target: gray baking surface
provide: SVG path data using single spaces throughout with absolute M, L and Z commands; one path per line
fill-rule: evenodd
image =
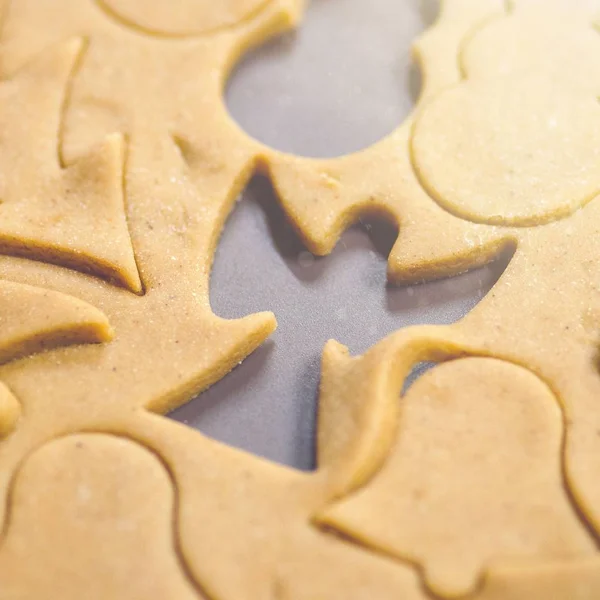
M 330 256 L 318 259 L 309 254 L 289 227 L 266 180 L 257 177 L 245 191 L 228 222 L 217 251 L 211 284 L 211 305 L 217 314 L 230 319 L 263 310 L 273 310 L 280 326 L 271 339 L 219 383 L 170 415 L 214 438 L 276 461 L 304 469 L 314 468 L 314 438 L 321 351 L 327 339 L 335 338 L 348 346 L 353 354 L 361 353 L 394 330 L 411 324 L 455 322 L 479 302 L 502 273 L 506 260 L 459 277 L 411 287 L 386 286 L 386 258 L 397 232 L 380 222 L 363 223 L 347 231 Z M 410 0 L 312 0 L 301 30 L 262 47 L 244 60 L 230 79 L 226 97 L 230 113 L 249 134 L 278 149 L 309 156 L 335 156 L 364 148 L 393 130 L 410 111 L 418 85 L 418 73 L 411 67 L 409 53 L 411 41 L 434 19 L 435 2 Z

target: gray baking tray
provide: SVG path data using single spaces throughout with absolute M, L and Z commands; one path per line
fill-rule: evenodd
M 256 178 L 242 195 L 227 224 L 217 251 L 211 284 L 211 303 L 216 314 L 231 319 L 264 310 L 273 310 L 280 326 L 269 341 L 224 379 L 170 416 L 212 437 L 282 463 L 305 469 L 314 468 L 314 440 L 321 351 L 327 339 L 334 338 L 348 346 L 353 354 L 361 353 L 391 332 L 411 324 L 442 324 L 457 321 L 481 300 L 507 266 L 504 259 L 486 267 L 452 279 L 408 287 L 391 287 L 386 284 L 386 258 L 398 232 L 383 222 L 363 222 L 347 231 L 330 256 L 318 259 L 307 252 L 287 223 L 267 180 Z M 237 68 L 229 83 L 226 99 L 231 114 L 249 134 L 278 149 L 307 156 L 331 157 L 362 149 L 380 139 L 399 125 L 409 112 L 418 93 L 419 77 L 410 60 L 410 43 L 436 17 L 437 3 L 431 0 L 311 0 L 302 29 L 266 45 L 249 55 Z

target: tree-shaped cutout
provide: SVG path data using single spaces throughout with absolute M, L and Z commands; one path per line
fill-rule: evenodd
M 65 263 L 82 270 L 89 270 L 137 290 L 140 286 L 126 223 L 122 195 L 122 155 L 120 138 L 112 138 L 101 148 L 66 169 L 60 166 L 57 142 L 66 85 L 81 48 L 81 42 L 73 40 L 54 49 L 22 69 L 9 80 L 0 83 L 1 122 L 3 134 L 0 143 L 0 248 L 4 253 L 25 255 L 38 260 Z M 44 289 L 0 280 L 0 364 L 58 346 L 109 341 L 113 334 L 107 320 L 101 311 L 74 297 Z M 20 404 L 10 389 L 2 382 L 0 392 L 0 435 L 12 432 L 20 413 Z
M 215 438 L 277 461 L 305 469 L 314 467 L 315 425 L 316 405 L 322 351 L 328 339 L 335 339 L 348 346 L 354 354 L 363 352 L 396 329 L 421 323 L 448 324 L 459 320 L 485 296 L 504 270 L 507 260 L 502 260 L 465 276 L 413 287 L 390 286 L 386 280 L 386 259 L 397 232 L 382 221 L 365 221 L 362 226 L 348 230 L 329 257 L 316 258 L 306 250 L 279 207 L 271 187 L 265 178 L 256 178 L 246 189 L 226 225 L 217 250 L 211 281 L 211 305 L 217 314 L 231 318 L 268 309 L 278 318 L 278 329 L 264 346 L 220 382 L 175 412 L 171 416 Z
M 209 115 L 204 146 L 178 132 L 177 143 L 155 118 L 138 123 L 132 136 L 126 180 L 129 222 L 145 295 L 141 298 L 103 282 L 66 270 L 11 257 L 0 259 L 1 276 L 76 295 L 105 311 L 117 333 L 112 344 L 63 349 L 2 366 L 0 374 L 27 406 L 27 419 L 1 447 L 3 462 L 0 484 L 3 496 L 17 464 L 44 441 L 73 430 L 92 429 L 129 436 L 149 447 L 167 464 L 178 492 L 177 533 L 181 542 L 181 554 L 192 575 L 213 597 L 262 598 L 274 593 L 294 597 L 294 583 L 307 598 L 337 596 L 349 570 L 355 583 L 363 582 L 381 598 L 423 598 L 414 571 L 402 563 L 383 566 L 376 556 L 341 540 L 321 535 L 306 525 L 323 505 L 368 483 L 388 453 L 395 406 L 379 399 L 403 379 L 396 371 L 400 360 L 383 352 L 392 342 L 383 342 L 362 358 L 353 359 L 333 343 L 325 354 L 325 412 L 331 416 L 322 445 L 323 468 L 315 475 L 299 474 L 243 454 L 142 409 L 165 412 L 221 376 L 268 334 L 275 323 L 271 315 L 254 316 L 234 323 L 217 320 L 210 310 L 207 293 L 211 254 L 219 229 L 236 195 L 256 167 L 270 168 L 290 214 L 315 251 L 326 252 L 334 246 L 336 236 L 368 206 L 393 218 L 403 215 L 405 254 L 392 253 L 391 271 L 410 280 L 447 274 L 490 259 L 516 233 L 471 226 L 447 215 L 420 191 L 404 153 L 399 170 L 388 159 L 409 143 L 408 126 L 373 153 L 384 177 L 365 170 L 362 159 L 349 164 L 354 177 L 340 174 L 339 164 L 313 167 L 243 147 L 227 162 L 228 143 L 221 145 Z M 432 79 L 438 86 L 459 81 L 457 50 L 466 32 L 498 2 L 455 0 L 448 15 L 420 47 L 440 59 Z M 468 353 L 467 337 L 477 340 L 481 353 L 493 351 L 480 337 L 489 326 L 484 317 L 491 300 L 456 327 L 402 333 L 411 361 L 437 358 L 437 353 Z M 561 366 L 577 364 L 582 348 L 591 349 L 590 319 L 578 321 L 589 304 L 581 294 L 575 323 L 551 312 L 549 322 L 572 329 L 581 345 L 569 344 L 565 353 L 552 356 L 563 359 Z M 501 347 L 493 336 L 494 352 L 531 358 L 520 341 L 507 336 Z M 598 238 L 592 222 L 581 224 L 588 214 L 575 221 L 580 245 Z M 430 215 L 434 224 L 447 223 L 431 254 L 431 230 L 422 231 Z M 549 277 L 537 288 L 550 298 L 557 282 Z M 559 233 L 551 229 L 544 241 L 556 250 Z M 323 565 L 321 549 L 328 545 L 327 559 L 337 556 L 339 563 Z M 589 372 L 573 370 L 576 390 Z M 499 336 L 506 330 L 504 322 L 488 318 Z M 325 198 L 329 203 L 326 218 L 314 207 Z M 389 577 L 379 588 L 369 585 L 379 574 Z M 548 356 L 550 344 L 539 344 L 539 337 L 532 342 Z M 360 586 L 341 592 L 346 599 L 361 591 Z M 503 289 L 523 262 L 517 258 Z M 532 321 L 549 315 L 539 305 Z M 561 257 L 548 251 L 555 265 L 562 269 Z M 313 582 L 323 584 L 317 595 L 310 587 Z M 584 261 L 577 266 L 583 271 L 595 265 Z M 340 414 L 345 414 L 344 427 L 336 427 Z M 593 290 L 578 281 L 575 290 Z M 209 83 L 221 82 L 221 70 Z M 539 361 L 531 360 L 537 371 L 543 371 Z M 552 350 L 562 346 L 554 336 Z M 44 3 L 51 13 L 57 3 Z M 372 195 L 371 181 L 380 183 Z M 196 211 L 201 198 L 201 217 Z M 520 322 L 525 333 L 529 323 Z
M 204 198 L 175 139 L 150 129 L 130 140 L 124 184 L 117 169 L 119 189 L 124 189 L 127 200 L 127 219 L 144 294 L 136 294 L 106 279 L 70 269 L 69 261 L 61 259 L 58 265 L 7 254 L 0 256 L 0 279 L 45 290 L 50 298 L 57 294 L 76 298 L 91 311 L 106 315 L 115 335 L 110 344 L 73 345 L 7 362 L 0 367 L 0 379 L 26 410 L 27 419 L 21 419 L 15 431 L 2 444 L 3 469 L 0 474 L 1 493 L 6 495 L 14 466 L 43 440 L 61 435 L 66 430 L 97 430 L 128 415 L 148 410 L 167 413 L 219 379 L 262 343 L 275 327 L 273 315 L 266 313 L 231 321 L 217 318 L 208 303 L 208 283 L 213 249 L 224 219 L 250 172 L 245 167 L 218 196 Z M 81 193 L 80 205 L 96 197 L 96 187 L 105 184 L 105 171 L 97 161 L 85 159 L 66 170 L 80 169 L 80 188 L 69 188 L 69 194 Z M 39 317 L 53 319 L 53 323 L 43 325 L 56 334 L 65 322 L 56 315 L 39 312 Z M 52 129 L 53 139 L 35 141 L 57 152 L 58 129 Z M 28 155 L 35 162 L 37 153 L 25 151 L 15 159 L 18 166 L 25 165 Z M 22 354 L 23 347 L 15 335 L 11 344 L 13 353 Z M 92 240 L 102 239 L 101 223 L 97 223 Z M 65 198 L 48 198 L 50 211 Z M 107 341 L 83 336 L 76 341 Z M 66 50 L 62 45 L 56 51 L 61 58 Z M 48 65 L 48 57 L 42 56 L 42 64 Z M 110 185 L 103 196 L 110 198 Z M 73 43 L 66 42 L 67 54 Z M 30 109 L 26 101 L 20 109 Z
M 81 270 L 89 271 L 115 281 L 136 292 L 140 291 L 141 285 L 132 249 L 125 215 L 122 184 L 123 152 L 122 139 L 118 136 L 110 137 L 102 147 L 66 168 L 61 167 L 59 156 L 59 137 L 68 82 L 82 49 L 82 40 L 72 40 L 44 53 L 0 86 L 0 127 L 3 133 L 0 142 L 1 177 L 0 182 L 0 248 L 4 253 L 24 255 L 34 259 L 70 265 Z

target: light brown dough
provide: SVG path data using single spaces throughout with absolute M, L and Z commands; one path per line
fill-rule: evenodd
M 39 288 L 0 280 L 0 364 L 38 352 L 72 344 L 109 342 L 112 338 L 113 332 L 105 316 L 97 309 L 73 297 Z M 0 381 L 0 439 L 13 430 L 21 413 L 20 403 L 6 386 Z
M 98 0 L 19 0 L 8 4 L 3 28 L 0 72 L 11 73 L 49 47 L 67 38 L 85 36 L 87 43 L 75 77 L 71 83 L 61 142 L 62 155 L 68 164 L 86 153 L 108 135 L 116 131 L 131 135 L 148 129 L 159 130 L 164 135 L 175 135 L 187 150 L 207 195 L 220 194 L 245 163 L 257 160 L 259 145 L 246 137 L 231 119 L 222 99 L 222 91 L 229 72 L 240 55 L 259 41 L 292 26 L 297 22 L 303 4 L 302 0 L 261 0 L 260 8 L 252 18 L 231 24 L 211 36 L 201 35 L 183 38 L 156 37 L 108 17 Z M 171 17 L 182 14 L 181 6 L 187 6 L 187 11 L 216 16 L 225 9 L 227 2 L 179 0 L 180 10 L 171 10 L 172 4 L 154 1 L 141 3 L 140 17 L 151 18 L 151 8 L 168 6 Z M 168 20 L 160 19 L 164 26 L 169 27 Z
M 92 277 L 42 263 L 0 256 L 0 278 L 70 294 L 99 309 L 106 315 L 116 335 L 110 344 L 76 346 L 0 366 L 0 379 L 8 385 L 30 415 L 27 422 L 0 451 L 6 464 L 16 461 L 38 439 L 47 439 L 67 430 L 98 429 L 121 413 L 144 407 L 157 412 L 166 412 L 192 397 L 235 366 L 274 330 L 274 316 L 266 312 L 230 322 L 212 315 L 208 301 L 208 276 L 215 237 L 211 230 L 219 227 L 237 192 L 237 188 L 228 191 L 211 206 L 206 203 L 201 218 L 193 210 L 198 196 L 178 149 L 171 139 L 152 138 L 152 143 L 141 140 L 130 147 L 128 184 L 132 237 L 146 293 L 139 296 Z M 161 185 L 152 184 L 154 193 L 147 195 L 148 183 L 160 180 Z M 70 393 L 65 393 L 64 381 L 69 381 Z
M 561 599 L 594 600 L 600 589 L 596 537 L 600 527 L 600 432 L 598 347 L 600 206 L 594 198 L 596 145 L 583 152 L 595 130 L 588 117 L 581 137 L 581 106 L 591 114 L 595 91 L 580 74 L 596 72 L 597 55 L 589 52 L 574 66 L 570 43 L 587 50 L 596 46 L 588 32 L 592 12 L 565 21 L 565 36 L 552 36 L 562 18 L 555 4 L 519 1 L 509 16 L 503 0 L 446 0 L 439 20 L 415 45 L 424 73 L 424 89 L 415 113 L 397 131 L 365 151 L 333 160 L 309 160 L 276 152 L 247 137 L 228 116 L 221 93 L 231 67 L 249 47 L 297 23 L 304 3 L 294 0 L 231 3 L 189 2 L 184 25 L 154 0 L 143 10 L 128 0 L 15 0 L 7 2 L 0 45 L 5 132 L 0 144 L 0 172 L 7 172 L 7 216 L 0 228 L 21 225 L 32 215 L 70 218 L 77 227 L 19 229 L 0 257 L 0 281 L 17 285 L 20 298 L 46 289 L 57 308 L 46 328 L 32 320 L 24 336 L 55 335 L 66 320 L 74 332 L 114 330 L 110 343 L 69 345 L 0 365 L 0 431 L 14 430 L 0 442 L 0 516 L 6 527 L 0 543 L 0 576 L 8 600 L 39 597 L 55 584 L 53 571 L 73 562 L 92 581 L 98 598 L 138 597 L 316 600 L 422 600 L 432 597 L 424 581 L 446 596 L 469 591 L 482 598 L 546 599 L 551 590 Z M 275 329 L 274 315 L 264 313 L 233 321 L 220 319 L 211 312 L 208 293 L 212 256 L 221 228 L 238 194 L 256 171 L 269 174 L 290 218 L 312 252 L 329 253 L 344 228 L 363 214 L 382 214 L 399 225 L 400 235 L 388 262 L 391 280 L 414 281 L 451 275 L 494 259 L 503 248 L 515 249 L 513 261 L 490 295 L 463 322 L 451 327 L 421 327 L 397 332 L 358 358 L 331 342 L 324 355 L 319 421 L 319 469 L 303 474 L 227 447 L 158 415 L 177 407 L 226 374 Z M 545 175 L 546 129 L 530 127 L 528 145 L 541 155 L 520 152 L 518 134 L 497 138 L 503 157 L 521 156 L 512 190 L 528 208 L 513 221 L 503 218 L 515 208 L 499 201 L 500 224 L 474 223 L 450 212 L 426 192 L 441 185 L 440 196 L 467 194 L 495 191 L 502 174 L 484 170 L 478 179 L 458 181 L 423 136 L 444 133 L 453 149 L 468 117 L 477 117 L 482 131 L 502 123 L 483 102 L 500 84 L 524 91 L 531 79 L 522 74 L 521 63 L 547 84 L 547 92 L 579 131 L 578 143 L 552 146 L 553 156 L 567 148 L 548 185 L 521 187 L 532 176 Z M 435 445 L 410 425 L 422 409 L 460 431 L 467 411 L 483 431 L 496 434 L 500 470 L 472 472 L 478 450 L 490 448 L 489 435 L 455 450 L 459 457 L 436 480 L 460 503 L 459 478 L 471 473 L 470 512 L 451 519 L 415 517 L 419 507 L 402 505 L 399 490 L 387 512 L 353 510 L 361 498 L 389 498 L 390 490 L 381 484 L 398 463 L 413 483 L 425 474 L 416 460 L 436 465 Z M 416 385 L 404 401 L 412 407 L 407 416 L 397 399 L 405 379 L 418 361 L 460 359 L 436 368 L 452 374 L 443 399 L 426 401 L 429 377 Z M 105 521 L 71 512 L 82 480 L 98 491 L 96 508 Z M 86 591 L 76 574 L 60 577 L 60 598 L 82 598 Z M 531 193 L 538 189 L 557 193 L 548 197 L 550 216 L 537 214 Z M 426 529 L 436 523 L 452 533 L 457 554 Z M 477 526 L 464 516 L 494 515 L 478 527 L 471 544 L 459 535 Z M 508 464 L 524 476 L 504 488 L 497 480 Z M 466 394 L 474 373 L 481 377 L 480 404 Z M 535 20 L 548 21 L 532 44 L 523 39 Z M 534 93 L 525 95 L 534 110 L 555 106 Z M 510 51 L 499 57 L 496 39 L 514 35 Z M 498 491 L 491 499 L 474 488 L 485 478 Z M 421 181 L 414 168 L 425 156 L 429 171 Z M 488 223 L 491 207 L 467 207 Z M 18 356 L 19 343 L 10 338 L 6 356 Z M 46 564 L 37 580 L 26 562 Z M 116 525 L 133 517 L 137 528 L 120 530 Z M 516 507 L 508 515 L 498 504 L 499 497 Z M 457 107 L 448 100 L 456 95 L 465 101 Z M 536 463 L 529 473 L 523 454 Z M 81 440 L 91 453 L 82 459 Z M 71 341 L 105 341 L 84 336 Z M 391 516 L 407 526 L 395 529 Z
M 113 332 L 107 319 L 99 310 L 74 297 L 40 288 L 0 280 L 0 363 L 62 345 L 81 343 L 108 342 L 113 338 Z
M 21 407 L 19 402 L 5 384 L 0 382 L 0 439 L 2 439 L 13 431 L 21 414 Z
M 111 430 L 118 434 L 125 430 L 142 444 L 160 452 L 174 477 L 180 496 L 185 499 L 179 506 L 178 531 L 182 553 L 192 575 L 210 598 L 233 598 L 248 600 L 280 594 L 285 598 L 333 598 L 340 597 L 363 600 L 373 593 L 384 600 L 422 600 L 421 584 L 415 571 L 408 566 L 399 565 L 341 541 L 333 534 L 322 534 L 311 523 L 311 516 L 332 498 L 335 491 L 330 489 L 330 481 L 339 479 L 326 468 L 315 473 L 301 473 L 263 460 L 201 437 L 195 431 L 155 416 L 112 422 Z
M 348 419 L 347 432 L 340 441 L 331 442 L 323 470 L 310 476 L 270 465 L 204 439 L 201 435 L 156 417 L 149 420 L 140 408 L 165 411 L 183 402 L 223 374 L 267 336 L 275 324 L 271 315 L 254 316 L 240 322 L 225 322 L 213 316 L 208 305 L 208 277 L 215 240 L 233 200 L 257 166 L 256 146 L 222 118 L 218 86 L 230 63 L 252 37 L 248 30 L 235 35 L 184 49 L 201 72 L 199 55 L 211 55 L 204 72 L 217 72 L 221 77 L 196 80 L 215 87 L 201 88 L 205 118 L 198 134 L 192 129 L 173 140 L 169 105 L 146 104 L 150 98 L 161 99 L 154 91 L 175 88 L 176 83 L 156 77 L 156 73 L 185 75 L 179 47 L 171 56 L 164 46 L 153 51 L 154 41 L 118 31 L 132 50 L 154 67 L 138 70 L 154 74 L 149 89 L 142 79 L 121 87 L 112 70 L 106 87 L 118 99 L 122 88 L 122 105 L 103 114 L 126 114 L 133 100 L 139 105 L 135 120 L 104 118 L 96 111 L 81 111 L 79 125 L 66 124 L 67 137 L 75 140 L 61 146 L 68 164 L 116 129 L 133 135 L 127 155 L 126 203 L 133 247 L 145 294 L 139 297 L 100 281 L 59 268 L 8 257 L 0 258 L 0 277 L 75 295 L 106 313 L 117 335 L 112 343 L 105 346 L 66 349 L 4 366 L 0 375 L 23 404 L 28 416 L 0 450 L 0 461 L 7 467 L 0 475 L 0 486 L 6 491 L 14 467 L 38 444 L 70 430 L 104 430 L 135 438 L 158 453 L 174 473 L 179 500 L 177 532 L 185 562 L 201 588 L 214 598 L 259 598 L 279 589 L 292 599 L 297 594 L 349 595 L 349 590 L 338 590 L 350 564 L 357 578 L 356 598 L 367 597 L 373 589 L 383 598 L 421 598 L 421 587 L 415 571 L 320 535 L 310 523 L 311 516 L 329 500 L 365 482 L 384 457 L 386 444 L 375 444 L 378 429 L 388 427 L 388 413 L 378 394 L 375 398 L 375 417 L 365 410 Z M 9 6 L 5 29 L 4 61 L 14 58 L 6 70 L 11 72 L 35 53 L 69 35 L 87 33 L 77 20 L 82 10 L 95 26 L 104 22 L 82 2 L 58 12 L 56 4 L 38 4 L 37 11 L 20 1 Z M 109 36 L 94 56 L 94 37 L 90 42 L 90 56 L 104 61 L 116 38 Z M 267 33 L 286 22 L 267 16 L 258 30 Z M 355 389 L 361 384 L 368 399 L 364 370 L 356 367 Z M 118 44 L 114 64 L 131 66 Z M 459 24 L 448 22 L 450 31 L 465 30 L 472 17 Z M 77 114 L 76 91 L 74 87 L 69 115 Z M 163 70 L 154 58 L 173 56 Z M 326 565 L 317 559 L 321 551 L 333 557 Z M 323 401 L 327 405 L 346 409 L 338 400 Z M 74 84 L 82 80 L 84 96 L 86 76 L 83 69 Z M 74 394 L 65 394 L 64 381 L 68 380 Z M 101 79 L 95 79 L 93 88 L 102 91 Z M 56 23 L 52 15 L 70 15 Z M 236 564 L 236 577 L 231 577 L 231 565 Z
M 526 370 L 490 358 L 470 358 L 448 362 L 433 369 L 420 378 L 401 401 L 397 439 L 385 465 L 363 490 L 327 510 L 321 520 L 368 545 L 422 566 L 429 586 L 438 595 L 457 597 L 473 592 L 484 570 L 499 559 L 535 559 L 541 563 L 558 558 L 583 558 L 596 554 L 596 546 L 571 505 L 563 481 L 561 460 L 562 440 L 562 416 L 556 399 L 547 387 Z
M 361 152 L 331 160 L 317 160 L 270 153 L 269 172 L 283 205 L 311 252 L 325 255 L 332 250 L 343 231 L 361 216 L 380 215 L 399 225 L 399 237 L 389 256 L 388 277 L 394 282 L 409 283 L 449 276 L 490 261 L 502 250 L 513 243 L 518 232 L 509 229 L 470 224 L 441 209 L 426 193 L 415 174 L 408 149 L 415 115 L 437 94 L 463 80 L 457 57 L 464 37 L 483 21 L 503 12 L 504 2 L 492 0 L 455 0 L 442 3 L 440 18 L 434 26 L 415 42 L 414 52 L 423 72 L 423 86 L 415 114 L 386 138 Z
M 128 165 L 132 236 L 146 292 L 140 296 L 92 277 L 38 262 L 10 257 L 0 257 L 0 278 L 70 294 L 92 305 L 106 314 L 116 334 L 110 344 L 75 346 L 0 366 L 0 378 L 22 405 L 26 418 L 21 418 L 16 429 L 0 448 L 0 485 L 6 494 L 14 470 L 24 457 L 45 441 L 71 431 L 102 430 L 130 415 L 140 417 L 142 407 L 165 412 L 192 397 L 232 368 L 268 336 L 276 324 L 271 314 L 254 315 L 235 321 L 226 321 L 213 316 L 208 303 L 208 275 L 215 236 L 212 231 L 220 226 L 227 210 L 237 195 L 237 187 L 227 191 L 211 205 L 206 204 L 201 218 L 192 210 L 198 201 L 197 192 L 187 173 L 187 167 L 172 139 L 153 136 L 130 147 Z M 151 183 L 154 193 L 147 195 L 148 184 L 156 179 L 161 182 L 161 187 Z M 70 392 L 66 392 L 65 381 L 69 381 Z M 178 436 L 180 432 L 176 429 L 169 435 Z M 191 449 L 180 448 L 186 455 Z M 202 445 L 203 437 L 195 433 Z
M 506 566 L 496 569 L 488 575 L 486 589 L 478 596 L 482 600 L 530 600 L 534 598 L 539 598 L 557 600 L 591 600 L 597 596 L 597 591 L 600 587 L 600 566 L 596 557 L 595 559 L 549 563 L 541 567 L 531 566 Z
M 59 163 L 58 142 L 61 120 L 61 108 L 64 103 L 67 83 L 81 49 L 81 41 L 75 39 L 61 44 L 23 68 L 9 80 L 0 84 L 0 127 L 3 133 L 0 145 L 0 161 L 3 166 L 0 181 L 0 250 L 5 253 L 29 256 L 36 259 L 68 265 L 115 280 L 136 292 L 141 289 L 124 213 L 122 182 L 123 147 L 120 136 L 111 136 L 103 145 L 65 170 Z
M 5 540 L 0 550 L 0 598 L 8 600 L 31 600 L 45 598 L 60 598 L 66 600 L 143 600 L 173 598 L 189 600 L 203 597 L 192 584 L 177 559 L 171 525 L 175 498 L 170 478 L 158 459 L 146 450 L 128 441 L 105 435 L 85 434 L 71 436 L 51 442 L 34 453 L 19 471 L 13 488 L 11 513 Z
M 250 18 L 267 5 L 270 0 L 222 0 L 218 2 L 191 2 L 187 0 L 178 0 L 167 2 L 160 0 L 147 0 L 142 4 L 137 0 L 96 0 L 101 8 L 105 10 L 112 16 L 131 28 L 158 35 L 185 36 L 204 34 L 220 29 L 236 25 L 242 21 Z
M 561 85 L 560 78 L 527 75 L 470 81 L 441 94 L 431 102 L 416 121 L 411 144 L 415 169 L 423 186 L 446 210 L 466 220 L 497 225 L 535 226 L 570 215 L 595 197 L 600 191 L 600 106 L 595 95 L 582 93 L 580 88 Z
M 592 93 L 597 93 L 600 79 L 600 37 L 593 21 L 600 16 L 600 3 L 596 0 L 515 0 L 510 15 L 499 15 L 476 27 L 465 40 L 460 58 L 461 67 L 467 77 L 493 79 L 517 73 L 542 73 L 551 74 L 579 88 L 584 87 Z
M 0 69 L 9 74 L 45 48 L 72 35 L 89 35 L 89 45 L 72 88 L 61 148 L 67 163 L 82 155 L 113 131 L 135 132 L 151 126 L 177 136 L 204 195 L 218 195 L 245 165 L 253 161 L 253 168 L 270 174 L 286 211 L 311 253 L 328 254 L 345 228 L 362 215 L 383 214 L 400 224 L 400 237 L 389 258 L 389 278 L 403 282 L 445 276 L 488 261 L 511 240 L 511 232 L 476 227 L 451 217 L 426 195 L 414 175 L 407 148 L 411 119 L 390 136 L 366 151 L 343 158 L 325 161 L 298 158 L 272 151 L 246 136 L 230 118 L 222 100 L 222 89 L 229 71 L 242 51 L 258 39 L 296 23 L 303 2 L 271 2 L 255 20 L 212 37 L 157 41 L 106 19 L 93 0 L 21 0 L 9 4 L 3 30 Z M 461 81 L 457 50 L 466 34 L 483 20 L 503 10 L 503 0 L 452 0 L 443 4 L 441 21 L 417 43 L 416 52 L 424 71 L 423 102 L 447 86 Z M 425 222 L 444 233 L 438 236 L 437 255 L 431 255 L 430 236 L 421 225 Z M 152 77 L 132 77 L 132 73 L 152 73 Z

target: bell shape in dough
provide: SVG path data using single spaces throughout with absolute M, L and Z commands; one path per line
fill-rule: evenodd
M 178 561 L 174 541 L 173 523 L 174 495 L 171 479 L 160 462 L 152 453 L 130 441 L 104 434 L 80 434 L 52 441 L 34 453 L 18 473 L 11 497 L 11 517 L 0 553 L 1 597 L 6 598 L 47 598 L 49 594 L 62 600 L 106 600 L 144 600 L 174 598 L 181 600 L 196 600 L 201 597 L 193 588 Z
M 429 589 L 442 596 L 453 597 L 473 592 L 486 568 L 497 561 L 512 560 L 543 561 L 591 556 L 596 552 L 595 545 L 570 503 L 561 469 L 562 419 L 557 400 L 546 385 L 524 368 L 490 358 L 468 358 L 449 362 L 436 367 L 421 377 L 402 399 L 399 430 L 395 446 L 383 467 L 364 488 L 324 511 L 319 520 L 370 547 L 421 566 Z

